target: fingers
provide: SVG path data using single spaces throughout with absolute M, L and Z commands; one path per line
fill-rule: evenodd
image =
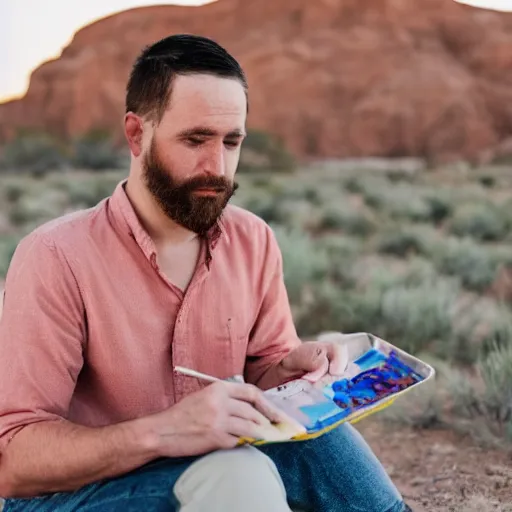
M 248 384 L 229 383 L 229 393 L 232 398 L 246 402 L 250 404 L 258 411 L 272 422 L 276 423 L 287 420 L 287 416 L 269 401 L 267 399 L 261 390 L 255 386 Z
M 239 400 L 234 399 L 230 401 L 228 407 L 228 413 L 233 416 L 235 416 L 254 423 L 258 425 L 265 425 L 267 426 L 271 424 L 270 420 L 250 404 L 246 402 Z
M 315 382 L 325 375 L 328 372 L 329 364 L 328 354 L 325 345 L 315 342 L 306 342 L 292 354 L 291 359 L 288 363 L 289 366 L 293 366 L 297 370 L 301 370 L 302 373 L 301 377 L 311 382 Z
M 270 441 L 274 441 L 286 439 L 287 437 L 286 433 L 270 424 L 266 425 L 259 425 L 253 422 L 232 415 L 228 420 L 227 431 L 230 435 L 239 437 L 246 437 L 256 439 L 264 439 Z
M 302 377 L 314 382 L 324 375 L 328 373 L 332 375 L 341 375 L 347 367 L 349 358 L 347 345 L 343 343 L 328 341 L 323 342 L 308 342 L 304 343 L 304 348 L 301 354 L 301 362 L 305 371 L 309 373 Z
M 326 346 L 327 356 L 329 360 L 329 366 L 328 370 L 331 375 L 340 375 L 346 370 L 349 360 L 348 348 L 347 345 L 343 344 L 328 343 Z
M 314 371 L 306 373 L 302 378 L 311 382 L 317 382 L 321 378 L 328 373 L 329 369 L 329 358 L 325 354 L 321 361 L 321 365 Z
M 305 342 L 297 348 L 282 360 L 282 367 L 293 374 L 299 372 L 316 372 L 328 362 L 327 357 L 327 353 L 324 344 L 316 342 Z
M 221 448 L 227 449 L 235 447 L 239 442 L 240 441 L 239 436 L 231 434 L 231 433 L 224 432 L 220 432 L 218 435 L 218 439 L 217 441 L 220 449 Z

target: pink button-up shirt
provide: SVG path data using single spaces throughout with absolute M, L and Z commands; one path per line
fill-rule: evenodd
M 3 312 L 0 322 L 0 452 L 18 431 L 30 423 L 63 418 L 86 426 L 101 426 L 135 418 L 167 408 L 188 394 L 203 387 L 206 383 L 173 372 L 173 365 L 185 366 L 222 378 L 243 373 L 248 382 L 257 383 L 264 372 L 300 343 L 295 330 L 283 280 L 281 253 L 271 230 L 261 219 L 238 207 L 228 205 L 220 222 L 221 234 L 211 251 L 212 260 L 208 267 L 203 253 L 193 278 L 185 293 L 172 284 L 158 268 L 154 244 L 139 222 L 121 182 L 110 197 L 91 209 L 60 217 L 38 228 L 22 240 L 12 260 L 6 279 Z

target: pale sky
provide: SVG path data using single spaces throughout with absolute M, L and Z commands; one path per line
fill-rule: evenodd
M 0 101 L 23 94 L 27 89 L 30 72 L 43 61 L 59 55 L 62 48 L 69 43 L 74 33 L 81 27 L 101 17 L 123 10 L 144 5 L 169 4 L 195 5 L 207 3 L 214 0 L 174 0 L 170 2 L 163 2 L 143 0 L 89 0 L 78 2 L 67 0 L 0 0 Z M 512 11 L 512 0 L 454 0 L 477 6 Z
M 79 28 L 97 19 L 122 10 L 145 5 L 175 4 L 188 5 L 198 5 L 208 3 L 213 0 L 174 0 L 167 2 L 160 2 L 156 0 L 87 0 L 78 2 L 71 0 L 0 0 L 0 101 L 10 97 L 22 95 L 27 88 L 30 72 L 42 62 L 48 59 L 59 55 L 62 48 L 70 42 L 73 35 Z

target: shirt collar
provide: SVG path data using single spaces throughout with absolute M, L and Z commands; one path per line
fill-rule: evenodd
M 125 230 L 137 243 L 141 248 L 145 255 L 150 260 L 156 256 L 156 248 L 153 241 L 141 223 L 126 193 L 125 187 L 127 179 L 120 181 L 116 186 L 110 200 L 112 212 L 117 221 L 122 225 Z M 222 237 L 227 238 L 225 221 L 222 215 L 205 237 L 207 241 L 207 249 L 206 253 L 207 265 L 211 259 L 210 251 L 213 251 Z

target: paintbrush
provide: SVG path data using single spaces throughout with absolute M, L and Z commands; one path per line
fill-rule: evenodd
M 206 381 L 210 382 L 227 381 L 244 382 L 243 376 L 236 375 L 232 377 L 225 379 L 221 379 L 205 373 L 199 372 L 195 370 L 179 366 L 175 366 L 174 369 L 177 373 L 197 378 Z
M 273 441 L 287 440 L 294 436 L 305 432 L 305 427 L 291 418 L 286 413 L 280 411 L 283 418 L 281 422 L 275 423 L 270 421 L 268 427 L 261 426 L 262 439 Z M 227 379 L 223 379 L 188 368 L 179 366 L 175 366 L 174 369 L 177 373 L 197 378 L 208 382 L 229 381 L 244 383 L 244 378 L 240 375 L 236 375 Z

